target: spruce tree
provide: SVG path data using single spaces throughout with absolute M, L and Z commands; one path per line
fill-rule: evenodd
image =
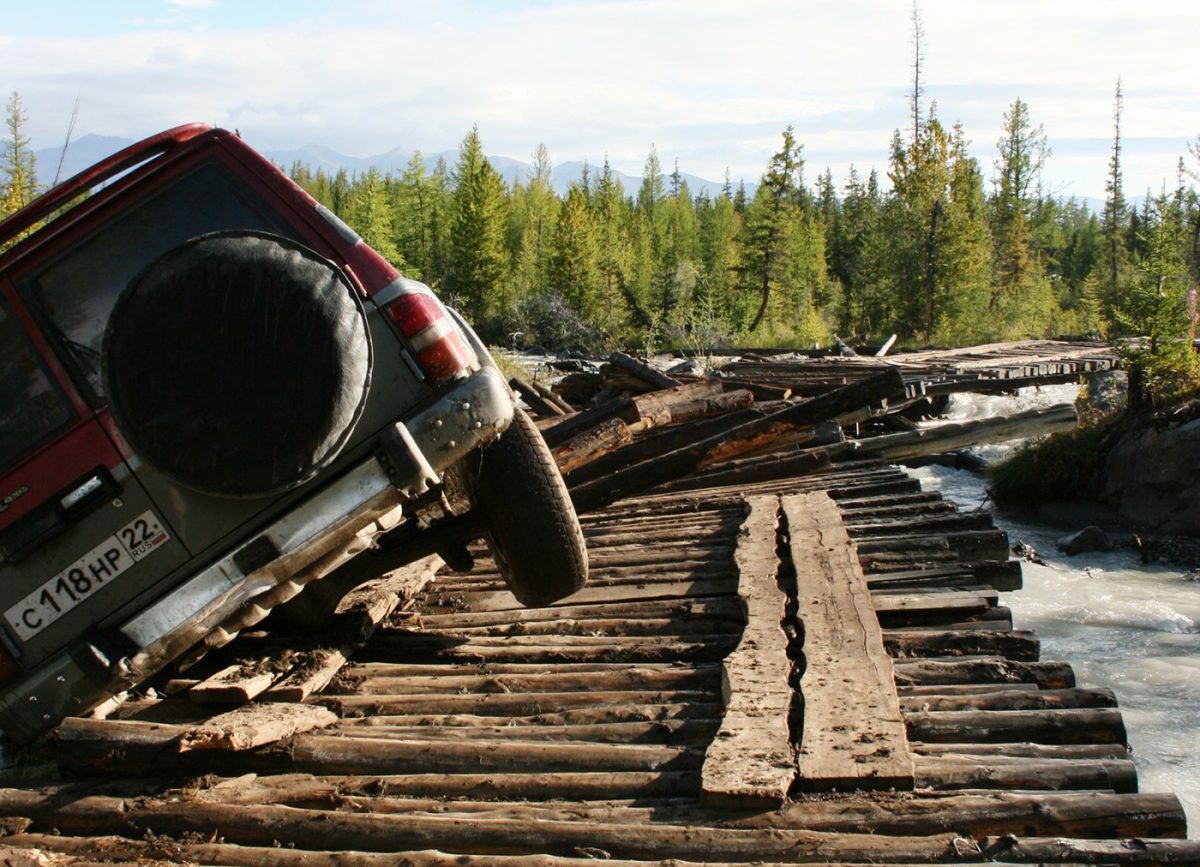
M 1113 122 L 1113 142 L 1105 190 L 1106 198 L 1101 220 L 1104 240 L 1104 294 L 1106 305 L 1111 311 L 1121 305 L 1121 296 L 1123 292 L 1123 276 L 1127 263 L 1125 248 L 1125 228 L 1128 218 L 1128 210 L 1123 189 L 1121 126 L 1123 107 L 1123 81 L 1118 77 L 1114 97 Z
M 506 198 L 503 182 L 484 155 L 477 127 L 473 127 L 462 142 L 454 175 L 455 187 L 452 204 L 452 220 L 449 239 L 450 269 L 447 278 L 447 288 L 460 302 L 471 319 L 482 320 L 502 312 L 506 302 L 504 281 L 506 262 L 504 239 Z
M 743 229 L 743 284 L 747 290 L 759 294 L 757 309 L 748 327 L 750 331 L 755 331 L 763 321 L 771 301 L 772 291 L 787 268 L 785 239 L 787 231 L 802 209 L 804 198 L 802 189 L 803 173 L 802 145 L 796 142 L 793 127 L 789 125 L 782 134 L 783 145 L 770 159 L 766 173 L 762 177 L 752 203 L 748 207 Z
M 27 120 L 19 93 L 13 90 L 6 107 L 6 117 L 7 135 L 4 139 L 0 168 L 3 172 L 3 197 L 0 201 L 0 216 L 6 216 L 18 210 L 33 200 L 38 194 L 35 156 L 29 145 L 29 139 L 23 134 L 23 127 Z

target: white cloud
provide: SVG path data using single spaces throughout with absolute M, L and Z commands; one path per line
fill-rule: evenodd
M 610 0 L 496 5 L 346 0 L 334 16 L 288 21 L 256 30 L 238 30 L 230 19 L 214 31 L 136 30 L 105 36 L 27 37 L 6 46 L 7 68 L 22 71 L 13 84 L 26 97 L 35 142 L 59 139 L 77 92 L 82 98 L 78 131 L 137 136 L 193 118 L 239 127 L 253 144 L 291 148 L 313 140 L 359 156 L 403 146 L 431 151 L 454 147 L 476 121 L 488 151 L 523 158 L 544 141 L 556 161 L 609 156 L 615 167 L 638 173 L 652 141 L 666 165 L 679 155 L 685 170 L 718 179 L 728 165 L 735 177 L 760 175 L 784 125 L 793 123 L 810 159 L 810 179 L 828 163 L 840 178 L 849 162 L 884 169 L 892 129 L 906 126 L 911 51 L 908 1 L 854 0 L 837 4 L 785 0 L 731 4 L 720 0 Z M 1200 127 L 1187 51 L 1168 49 L 1200 42 L 1200 9 L 1157 1 L 1077 0 L 968 3 L 922 0 L 926 37 L 926 91 L 945 120 L 961 119 L 988 172 L 1004 108 L 1020 95 L 1051 139 L 1106 139 L 1111 135 L 1112 90 L 1119 73 L 1126 84 L 1125 136 L 1156 142 L 1131 157 L 1126 174 L 1131 191 L 1156 186 Z M 1047 170 L 1080 194 L 1099 195 L 1107 159 L 1052 158 Z M 172 0 L 195 7 L 212 0 Z

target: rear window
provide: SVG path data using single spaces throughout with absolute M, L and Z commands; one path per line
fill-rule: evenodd
M 44 313 L 53 334 L 69 354 L 68 363 L 93 397 L 102 403 L 101 350 L 108 317 L 120 293 L 132 279 L 160 255 L 194 237 L 213 231 L 236 229 L 261 230 L 296 238 L 279 213 L 226 166 L 213 161 L 203 164 L 142 201 L 136 202 L 20 283 L 23 293 Z
M 6 468 L 49 439 L 71 421 L 74 414 L 65 396 L 50 377 L 42 359 L 9 306 L 0 297 L 0 468 Z

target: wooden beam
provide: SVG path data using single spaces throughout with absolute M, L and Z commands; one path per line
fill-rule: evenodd
M 326 708 L 316 705 L 269 703 L 244 706 L 212 718 L 191 728 L 179 738 L 178 751 L 215 749 L 237 751 L 255 748 L 287 738 L 297 733 L 332 726 L 339 718 Z
M 777 807 L 785 801 L 795 773 L 788 718 L 793 695 L 789 680 L 792 664 L 787 655 L 788 639 L 781 626 L 787 600 L 777 583 L 778 563 L 777 550 L 778 498 L 771 495 L 750 498 L 735 554 L 739 576 L 738 593 L 746 609 L 746 626 L 736 649 L 722 662 L 723 686 L 726 710 L 719 732 L 707 750 L 703 766 L 701 801 L 708 804 Z
M 892 660 L 886 651 L 870 593 L 854 549 L 835 503 L 824 493 L 785 496 L 782 502 L 789 529 L 791 552 L 797 575 L 798 617 L 803 624 L 805 671 L 799 684 L 804 701 L 804 716 L 798 758 L 798 786 L 810 790 L 873 788 L 913 789 L 914 767 L 896 692 Z

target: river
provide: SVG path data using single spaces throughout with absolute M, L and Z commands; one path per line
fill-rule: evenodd
M 1035 547 L 1047 565 L 1024 563 L 1024 589 L 1003 596 L 1003 603 L 1012 608 L 1015 628 L 1035 630 L 1042 640 L 1042 659 L 1068 661 L 1074 668 L 1080 686 L 1111 687 L 1116 692 L 1137 767 L 1141 792 L 1175 792 L 1188 815 L 1189 837 L 1200 838 L 1200 581 L 1175 568 L 1143 565 L 1135 551 L 1123 547 L 1109 553 L 1086 553 L 1067 558 L 1056 550 L 1054 541 L 1069 531 L 996 512 L 996 524 L 1008 532 L 1011 543 L 1021 540 Z M 1074 387 L 1060 386 L 1024 391 L 1014 398 L 955 395 L 947 419 L 960 420 L 1071 400 Z M 987 500 L 984 479 L 967 471 L 933 467 L 910 470 L 930 490 L 939 490 L 963 509 L 977 509 Z M 1012 446 L 992 446 L 979 451 L 989 457 L 999 456 Z

